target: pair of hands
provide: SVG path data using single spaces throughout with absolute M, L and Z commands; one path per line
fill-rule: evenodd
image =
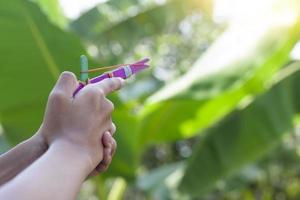
M 73 73 L 67 72 L 63 72 L 59 78 L 49 97 L 43 122 L 37 134 L 41 141 L 50 148 L 55 145 L 59 145 L 65 148 L 70 149 L 80 155 L 87 164 L 90 170 L 90 175 L 95 175 L 106 170 L 110 163 L 113 155 L 116 149 L 116 142 L 112 136 L 115 132 L 116 128 L 112 121 L 111 115 L 114 108 L 113 103 L 106 98 L 106 95 L 121 88 L 124 84 L 124 80 L 120 78 L 114 78 L 106 79 L 98 83 L 88 85 L 83 89 L 73 98 L 73 93 L 78 85 L 77 79 Z

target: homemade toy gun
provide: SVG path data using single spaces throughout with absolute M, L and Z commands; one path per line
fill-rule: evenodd
M 105 79 L 115 77 L 119 77 L 125 79 L 126 79 L 139 72 L 149 67 L 150 66 L 146 63 L 150 60 L 149 58 L 145 58 L 139 61 L 129 64 L 120 64 L 111 66 L 95 68 L 93 69 L 89 69 L 88 65 L 88 61 L 86 56 L 82 55 L 80 58 L 80 65 L 81 69 L 80 74 L 80 80 L 78 88 L 75 91 L 73 95 L 74 96 L 83 88 L 88 84 L 93 84 L 101 81 Z M 106 72 L 105 72 L 99 76 L 95 77 L 96 78 L 89 79 L 89 73 L 91 72 L 104 71 L 107 70 L 111 70 Z

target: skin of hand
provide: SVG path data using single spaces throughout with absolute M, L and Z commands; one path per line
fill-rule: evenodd
M 105 96 L 111 92 L 120 89 L 124 84 L 124 80 L 119 78 L 106 79 L 98 83 L 88 85 L 83 89 L 73 98 L 73 94 L 78 84 L 77 80 L 74 74 L 69 72 L 64 72 L 61 75 L 55 86 L 49 96 L 46 111 L 42 125 L 38 132 L 38 133 L 49 146 L 54 143 L 57 143 L 70 146 L 78 151 L 78 150 L 88 157 L 90 167 L 93 175 L 106 170 L 116 149 L 116 143 L 112 136 L 116 129 L 114 124 L 112 123 L 111 114 L 114 108 L 113 104 Z
M 0 156 L 0 169 L 1 167 L 0 176 L 0 186 L 6 183 L 12 179 L 45 153 L 49 147 L 49 143 L 47 143 L 46 138 L 44 134 L 42 129 L 41 129 L 30 138 L 24 141 L 5 153 Z M 104 133 L 99 143 L 103 145 L 104 148 L 103 153 L 104 151 L 103 159 L 98 165 L 90 174 L 90 176 L 94 176 L 106 170 L 110 164 L 113 155 L 116 149 L 116 142 L 113 137 L 112 137 L 116 130 L 116 126 L 112 123 L 110 130 Z M 75 81 L 75 76 L 71 73 L 67 72 L 62 74 L 61 79 L 71 79 L 63 81 L 67 84 L 71 81 L 72 85 Z M 51 136 L 51 132 L 48 132 L 47 136 Z M 55 89 L 54 87 L 53 91 L 56 92 Z
M 45 129 L 40 128 L 37 133 L 30 138 L 23 142 L 19 144 L 7 152 L 0 156 L 0 169 L 1 167 L 0 176 L 0 186 L 6 183 L 16 176 L 40 157 L 47 151 L 49 147 L 49 143 L 45 140 L 51 136 L 52 132 L 48 132 L 46 136 L 44 132 Z M 90 176 L 94 176 L 101 172 L 106 170 L 110 164 L 113 155 L 116 149 L 116 142 L 113 137 L 112 137 L 116 130 L 116 128 L 112 122 L 112 124 L 109 131 L 105 132 L 99 143 L 103 145 L 104 150 L 100 150 L 104 152 L 103 159 L 98 165 L 90 174 Z M 76 78 L 72 73 L 66 72 L 61 75 L 59 84 L 63 83 L 67 84 L 71 82 L 73 84 Z M 55 94 L 57 88 L 54 88 L 53 91 Z M 63 92 L 63 89 L 59 88 L 60 92 Z M 66 88 L 69 86 L 65 86 Z
M 12 179 L 22 171 L 36 160 L 46 152 L 48 147 L 47 146 L 40 135 L 36 134 L 35 135 L 19 144 L 7 152 L 1 155 L 0 158 L 0 186 L 1 186 L 6 183 Z
M 98 164 L 96 168 L 90 173 L 89 177 L 95 176 L 102 172 L 106 171 L 111 162 L 117 147 L 117 144 L 114 138 L 113 137 L 114 132 L 108 132 L 108 131 L 104 133 L 102 139 L 102 143 L 104 148 L 103 153 L 104 153 L 102 161 Z
M 0 158 L 0 163 L 8 165 L 6 161 L 13 161 L 14 156 L 18 160 L 11 164 L 22 163 L 23 170 L 27 164 L 26 169 L 20 173 L 13 179 L 2 186 L 0 192 L 0 199 L 75 199 L 82 183 L 85 179 L 93 170 L 97 173 L 106 169 L 116 148 L 116 143 L 112 136 L 115 131 L 115 127 L 111 119 L 111 113 L 113 109 L 113 105 L 105 96 L 110 93 L 121 88 L 125 82 L 122 79 L 116 78 L 107 79 L 99 83 L 87 86 L 79 92 L 74 99 L 72 95 L 77 85 L 76 77 L 71 73 L 63 73 L 60 77 L 50 95 L 44 119 L 38 133 L 31 138 L 10 151 L 4 157 Z M 39 144 L 42 150 L 32 150 L 34 155 L 27 157 L 27 153 L 31 151 L 29 146 L 35 146 L 34 143 Z M 41 157 L 38 152 L 45 152 Z M 16 167 L 11 171 L 17 172 Z M 38 156 L 35 162 L 31 161 Z M 43 148 L 46 144 L 47 149 Z

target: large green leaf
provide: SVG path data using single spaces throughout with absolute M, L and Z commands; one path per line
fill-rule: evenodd
M 231 111 L 246 97 L 258 94 L 266 89 L 266 84 L 278 69 L 288 62 L 290 52 L 299 38 L 300 33 L 298 16 L 296 13 L 292 23 L 282 24 L 274 20 L 264 19 L 258 22 L 253 23 L 249 22 L 241 26 L 232 25 L 208 50 L 195 64 L 191 70 L 177 80 L 165 87 L 149 98 L 141 117 L 144 118 L 140 126 L 142 143 L 150 141 L 161 142 L 190 137 L 213 124 Z M 164 134 L 167 132 L 172 134 Z
M 43 11 L 47 16 L 51 22 L 62 28 L 65 28 L 67 24 L 67 20 L 63 13 L 62 9 L 59 4 L 59 0 L 31 0 L 34 2 L 38 4 Z
M 0 88 L 2 92 L 0 105 L 1 121 L 9 138 L 10 134 L 14 135 L 13 130 L 18 129 L 18 139 L 13 142 L 18 142 L 22 139 L 29 136 L 38 126 L 42 118 L 43 109 L 48 95 L 61 70 L 78 71 L 78 58 L 84 51 L 77 37 L 69 33 L 66 33 L 48 22 L 47 18 L 43 15 L 38 7 L 32 3 L 25 1 L 14 0 L 10 1 L 2 1 L 0 3 L 0 36 L 2 40 L 0 48 L 1 57 L 0 80 Z
M 271 150 L 280 142 L 283 135 L 291 130 L 293 123 L 293 118 L 296 111 L 294 102 L 299 101 L 299 98 L 295 98 L 293 91 L 298 89 L 294 88 L 299 79 L 298 79 L 300 72 L 296 74 L 292 75 L 282 81 L 267 92 L 259 97 L 247 107 L 243 110 L 234 112 L 214 127 L 208 130 L 208 136 L 201 141 L 197 146 L 187 166 L 186 172 L 181 182 L 180 188 L 183 192 L 192 196 L 200 195 L 212 188 L 217 181 L 225 178 L 237 172 L 244 166 L 260 158 Z M 299 62 L 297 65 L 291 66 L 299 71 L 300 67 Z

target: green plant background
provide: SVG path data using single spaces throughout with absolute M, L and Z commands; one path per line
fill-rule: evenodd
M 40 125 L 48 95 L 60 72 L 67 70 L 78 74 L 80 54 L 88 54 L 91 66 L 101 66 L 132 61 L 145 56 L 151 57 L 151 69 L 128 81 L 127 86 L 120 92 L 110 96 L 116 107 L 113 117 L 118 129 L 116 135 L 118 150 L 108 171 L 100 176 L 86 181 L 78 198 L 83 199 L 99 198 L 112 200 L 117 199 L 299 199 L 300 195 L 300 151 L 299 147 L 298 114 L 300 110 L 299 75 L 300 63 L 289 55 L 300 38 L 300 2 L 296 0 L 275 0 L 276 18 L 269 14 L 248 17 L 241 22 L 224 23 L 214 20 L 213 2 L 208 0 L 170 0 L 166 1 L 112 0 L 100 4 L 83 14 L 77 20 L 68 20 L 62 13 L 57 0 L 36 0 L 32 1 L 16 0 L 5 1 L 0 0 L 0 92 L 0 122 L 2 126 L 0 138 L 0 150 L 3 152 L 33 134 Z M 287 12 L 290 18 L 288 22 L 281 20 Z

